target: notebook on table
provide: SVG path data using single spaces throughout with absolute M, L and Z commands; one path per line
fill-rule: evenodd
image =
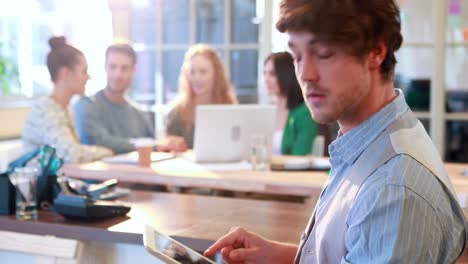
M 136 152 L 131 152 L 129 153 L 121 154 L 109 157 L 103 158 L 102 161 L 106 163 L 128 164 L 138 164 L 138 153 Z M 154 162 L 166 160 L 170 159 L 175 158 L 176 155 L 174 153 L 162 152 L 152 152 L 151 155 L 151 161 Z
M 331 166 L 329 158 L 325 157 L 317 157 L 309 155 L 310 156 L 276 156 L 272 157 L 270 166 L 271 170 L 296 171 L 304 171 L 308 170 L 319 171 L 326 171 L 330 170 Z

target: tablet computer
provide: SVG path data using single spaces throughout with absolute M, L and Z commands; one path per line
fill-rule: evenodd
M 216 263 L 193 250 L 171 238 L 170 237 L 159 232 L 147 224 L 144 229 L 143 237 L 143 241 L 145 249 L 150 253 L 165 263 L 174 264 L 214 264 Z

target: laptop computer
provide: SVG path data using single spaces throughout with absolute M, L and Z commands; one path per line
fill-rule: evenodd
M 232 162 L 249 159 L 250 144 L 252 136 L 260 134 L 265 135 L 269 144 L 268 151 L 271 155 L 271 142 L 275 124 L 276 116 L 276 107 L 272 105 L 201 105 L 197 107 L 196 112 L 194 138 L 193 159 L 197 162 Z

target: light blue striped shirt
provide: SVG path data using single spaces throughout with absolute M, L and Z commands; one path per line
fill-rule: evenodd
M 400 154 L 390 160 L 371 175 L 364 183 L 359 192 L 346 220 L 348 228 L 345 238 L 345 244 L 348 254 L 342 259 L 342 263 L 448 263 L 454 261 L 460 253 L 464 244 L 464 218 L 454 213 L 454 207 L 456 203 L 445 188 L 429 170 L 413 158 L 404 154 Z M 366 121 L 344 135 L 340 135 L 329 147 L 330 159 L 332 166 L 328 185 L 322 194 L 317 210 L 330 199 L 343 180 L 349 169 L 361 154 L 380 133 L 409 109 L 404 99 L 402 91 L 398 91 L 399 95 L 389 104 Z

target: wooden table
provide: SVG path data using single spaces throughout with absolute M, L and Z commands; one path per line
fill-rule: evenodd
M 144 224 L 148 223 L 163 232 L 199 251 L 203 251 L 216 240 L 229 231 L 232 226 L 243 226 L 267 238 L 283 242 L 298 243 L 300 235 L 303 231 L 314 206 L 313 201 L 305 204 L 283 202 L 263 201 L 217 197 L 164 193 L 132 192 L 126 202 L 131 204 L 132 208 L 127 217 L 122 217 L 96 222 L 89 222 L 69 221 L 53 212 L 40 212 L 38 221 L 17 221 L 14 216 L 0 216 L 0 249 L 19 250 L 26 248 L 37 250 L 41 241 L 45 241 L 52 236 L 62 239 L 67 239 L 97 243 L 120 243 L 142 245 L 142 232 Z M 36 239 L 32 241 L 18 240 L 23 243 L 14 243 L 12 237 L 17 233 L 40 235 L 40 239 Z M 52 250 L 57 253 L 62 251 L 50 248 L 51 241 L 48 245 L 43 245 L 43 251 Z M 16 233 L 10 233 L 4 234 L 4 230 Z
M 305 171 L 297 172 L 263 171 L 241 170 L 210 170 L 201 165 L 185 159 L 179 158 L 153 163 L 151 168 L 140 167 L 136 165 L 126 164 L 110 164 L 99 161 L 85 164 L 67 164 L 61 169 L 61 173 L 69 176 L 86 179 L 105 180 L 111 178 L 116 178 L 123 182 L 133 183 L 154 184 L 164 184 L 185 187 L 203 187 L 236 191 L 255 192 L 289 195 L 312 196 L 317 196 L 320 192 L 327 178 L 327 174 L 323 172 Z M 456 190 L 464 191 L 468 190 L 468 175 L 463 177 L 463 171 L 468 170 L 468 164 L 456 163 L 446 163 L 447 170 Z
M 59 238 L 106 243 L 126 243 L 140 246 L 142 227 L 144 223 L 149 223 L 180 241 L 198 250 L 203 250 L 215 240 L 227 232 L 233 226 L 243 226 L 268 238 L 284 242 L 297 243 L 299 235 L 304 228 L 313 208 L 314 202 L 310 201 L 305 204 L 250 200 L 162 193 L 155 194 L 140 192 L 133 192 L 126 202 L 132 203 L 133 207 L 127 218 L 118 218 L 94 223 L 70 222 L 53 213 L 41 212 L 38 222 L 27 222 L 17 221 L 14 216 L 0 217 L 0 229 L 15 232 L 40 235 L 43 240 L 51 235 Z M 70 172 L 76 171 L 80 177 L 101 179 L 106 175 L 112 175 L 131 182 L 142 182 L 154 183 L 156 178 L 167 184 L 171 184 L 171 177 L 175 178 L 175 182 L 185 186 L 197 180 L 190 180 L 193 174 L 209 186 L 225 186 L 226 183 L 218 185 L 214 182 L 223 179 L 239 184 L 251 182 L 251 178 L 266 179 L 280 175 L 295 175 L 296 173 L 233 171 L 218 172 L 206 171 L 203 167 L 192 164 L 180 168 L 178 173 L 171 172 L 172 166 L 184 164 L 176 160 L 162 166 L 153 166 L 153 168 L 141 168 L 129 165 L 112 165 L 109 174 L 104 173 L 107 165 L 99 162 L 82 165 L 67 165 Z M 446 164 L 457 192 L 468 191 L 468 179 L 460 174 L 468 165 L 464 164 Z M 11 236 L 6 236 L 2 233 L 0 237 L 0 245 L 4 246 L 11 244 Z M 258 190 L 263 189 L 273 190 L 265 187 L 267 183 L 254 184 L 246 186 L 254 186 Z M 467 263 L 468 258 L 464 256 L 458 263 Z M 301 172 L 296 175 L 315 174 L 311 172 Z M 315 184 L 323 184 L 324 180 L 320 183 L 318 178 Z M 281 190 L 285 185 L 278 184 Z M 66 244 L 60 240 L 60 245 Z M 84 173 L 78 169 L 85 169 Z M 131 178 L 135 176 L 140 178 Z
M 99 161 L 85 164 L 68 164 L 64 165 L 60 172 L 65 175 L 78 178 L 102 180 L 111 178 L 115 178 L 123 182 L 133 183 L 154 184 L 161 184 L 185 187 L 202 187 L 235 191 L 268 193 L 273 194 L 309 196 L 318 196 L 327 178 L 326 172 L 314 172 L 310 171 L 304 172 L 254 171 L 245 169 L 231 170 L 210 170 L 203 166 L 182 158 L 176 158 L 169 160 L 153 163 L 150 168 L 141 167 L 136 165 L 128 164 L 110 164 Z

